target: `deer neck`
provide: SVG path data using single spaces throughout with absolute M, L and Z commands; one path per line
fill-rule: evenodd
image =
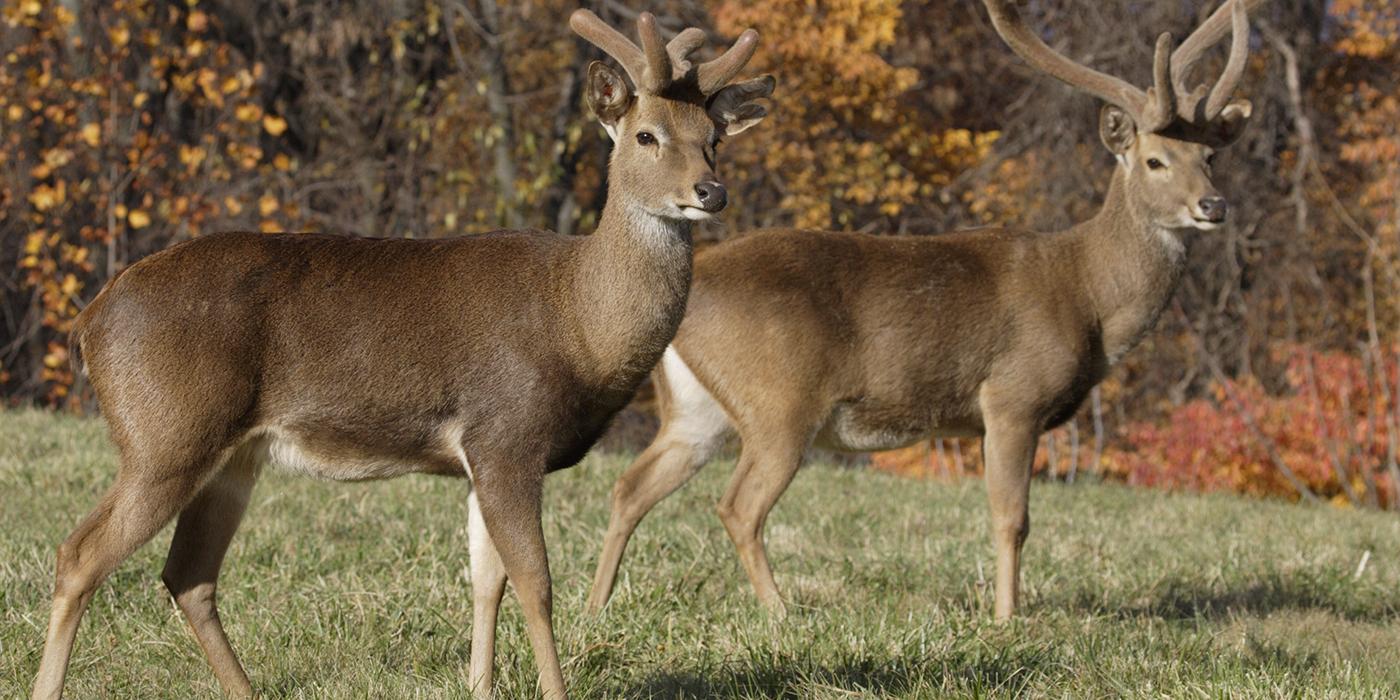
M 1121 164 L 1115 168 L 1103 206 L 1093 218 L 1075 227 L 1074 232 L 1081 241 L 1080 276 L 1084 281 L 1103 336 L 1104 350 L 1111 363 L 1115 363 L 1152 328 L 1174 291 L 1185 265 L 1185 248 L 1175 231 L 1149 223 L 1142 210 L 1130 200 L 1126 185 L 1126 169 Z
M 656 362 L 677 331 L 684 312 L 691 281 L 693 256 L 690 221 L 661 218 L 615 198 L 609 198 L 595 232 L 580 243 L 582 249 L 569 283 L 579 374 L 596 385 L 630 392 Z

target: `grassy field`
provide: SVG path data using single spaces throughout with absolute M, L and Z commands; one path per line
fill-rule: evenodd
M 611 608 L 597 619 L 582 613 L 597 545 L 607 520 L 608 490 L 627 458 L 595 455 L 548 482 L 546 527 L 555 579 L 556 621 L 567 680 L 576 697 L 910 698 L 971 697 L 1394 697 L 1400 682 L 1400 520 L 1391 515 L 1090 485 L 1034 487 L 1025 617 L 1005 627 L 990 621 L 991 552 L 981 485 L 912 482 L 878 474 L 818 466 L 803 471 L 770 519 L 769 548 L 791 611 L 786 620 L 771 621 L 755 603 L 713 509 L 732 465 L 716 463 L 642 524 Z M 465 482 L 422 477 L 359 485 L 332 484 L 267 473 L 220 581 L 221 614 L 257 688 L 269 697 L 465 697 L 471 593 L 466 579 Z M 24 695 L 37 665 L 48 606 L 54 548 L 114 478 L 115 458 L 100 422 L 27 412 L 0 414 L 0 698 Z M 97 594 L 81 631 L 70 674 L 69 697 L 217 698 L 218 686 L 158 578 L 170 528 L 121 567 Z M 507 598 L 497 662 L 501 697 L 533 694 L 534 670 L 518 607 Z M 1369 564 L 1357 578 L 1357 563 L 1369 551 Z

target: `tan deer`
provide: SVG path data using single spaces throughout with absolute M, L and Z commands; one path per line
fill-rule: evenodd
M 664 45 L 650 13 L 638 19 L 641 48 L 583 9 L 571 17 L 572 28 L 620 62 L 637 88 L 633 92 L 618 72 L 598 61 L 588 67 L 587 103 L 615 141 L 608 172 L 610 192 L 596 232 L 587 238 L 519 230 L 441 240 L 369 239 L 320 235 L 234 233 L 199 238 L 150 256 L 111 281 L 77 319 L 71 341 L 74 356 L 85 367 L 122 459 L 116 482 L 58 550 L 55 595 L 34 698 L 59 697 L 79 621 L 96 587 L 123 559 L 178 515 L 163 578 L 228 695 L 249 696 L 254 691 L 222 628 L 214 601 L 218 573 L 264 459 L 325 480 L 368 480 L 418 472 L 471 478 L 468 523 L 474 615 L 469 679 L 477 695 L 490 695 L 497 612 L 508 579 L 521 601 L 545 696 L 566 696 L 553 635 L 551 582 L 541 524 L 541 485 L 546 474 L 577 462 L 657 361 L 681 321 L 692 272 L 691 221 L 708 219 L 725 206 L 726 194 L 714 175 L 717 137 L 742 131 L 761 120 L 774 83 L 770 77 L 729 84 L 756 49 L 757 34 L 746 31 L 724 55 L 703 64 L 688 60 L 705 36 L 692 27 Z
M 995 616 L 1006 620 L 1017 606 L 1021 548 L 1029 529 L 1027 504 L 1032 461 L 1040 433 L 1069 419 L 1094 385 L 1149 330 L 1172 293 L 1184 266 L 1179 229 L 1213 230 L 1225 221 L 1227 204 L 1211 183 L 1211 156 L 1237 136 L 1250 114 L 1250 102 L 1230 98 L 1244 70 L 1248 36 L 1246 5 L 1240 0 L 1220 9 L 1173 53 L 1169 34 L 1157 41 L 1153 87 L 1146 91 L 1057 55 L 1040 40 L 1009 1 L 986 0 L 994 25 L 1011 48 L 1032 65 L 1105 101 L 1100 126 L 1102 141 L 1117 159 L 1103 207 L 1092 219 L 1052 235 L 1005 229 L 984 229 L 931 237 L 892 237 L 774 229 L 722 244 L 698 255 L 690 304 L 677 337 L 654 373 L 662 421 L 658 436 L 615 483 L 611 518 L 588 604 L 595 612 L 609 600 L 626 543 L 639 522 L 655 504 L 681 486 L 736 432 L 743 448 L 718 512 L 760 601 L 780 612 L 784 609 L 762 541 L 765 518 L 790 482 L 810 445 L 845 451 L 885 450 L 935 436 L 982 436 L 997 565 Z M 1199 56 L 1233 28 L 1228 64 L 1213 88 L 1188 86 L 1189 75 Z

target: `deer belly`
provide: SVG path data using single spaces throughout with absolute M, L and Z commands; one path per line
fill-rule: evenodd
M 338 481 L 358 481 L 385 479 L 413 473 L 465 476 L 465 470 L 461 465 L 434 455 L 405 450 L 398 452 L 297 434 L 277 429 L 263 430 L 256 440 L 260 441 L 266 462 L 287 471 L 322 479 Z
M 856 404 L 839 404 L 820 430 L 814 442 L 818 447 L 845 452 L 860 452 L 896 449 L 933 437 L 975 437 L 981 434 L 980 427 L 972 420 L 954 416 L 935 416 L 926 411 L 902 410 L 888 406 L 875 406 Z

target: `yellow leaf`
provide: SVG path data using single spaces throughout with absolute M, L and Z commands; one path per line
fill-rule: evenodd
M 279 201 L 270 193 L 265 193 L 258 201 L 259 211 L 262 216 L 266 217 L 277 211 L 279 207 Z
M 42 10 L 42 4 L 37 0 L 27 0 L 21 4 L 21 10 L 25 15 L 32 16 L 38 15 Z
M 291 161 L 285 154 L 279 153 L 273 158 L 273 164 L 276 169 L 280 171 L 288 171 L 291 167 Z
M 40 251 L 43 245 L 44 237 L 44 232 L 40 231 L 27 235 L 23 251 L 28 255 L 35 255 Z
M 245 122 L 256 122 L 262 115 L 261 108 L 256 105 L 248 104 L 244 104 L 237 107 L 235 111 L 235 115 L 238 120 Z
M 39 211 L 45 211 L 65 201 L 66 197 L 66 183 L 61 180 L 54 186 L 42 184 L 32 190 L 28 198 L 32 205 Z
M 198 166 L 205 158 L 205 150 L 201 147 L 181 144 L 178 149 L 180 162 L 188 166 L 192 169 Z
M 130 41 L 130 30 L 125 26 L 118 26 L 108 31 L 109 38 L 113 45 L 118 48 L 124 47 Z
M 263 220 L 259 226 L 260 231 L 266 233 L 273 233 L 281 231 L 282 227 L 275 220 Z
M 143 210 L 137 209 L 129 212 L 128 217 L 128 221 L 133 229 L 140 229 L 149 225 L 151 221 L 149 214 Z
M 19 105 L 11 105 L 7 111 L 7 115 L 10 121 L 18 121 L 24 116 L 24 109 Z
M 96 123 L 88 123 L 81 128 L 80 132 L 80 136 L 84 142 L 93 147 L 97 147 L 100 143 L 101 137 L 101 127 Z
M 235 198 L 231 196 L 227 196 L 223 202 L 225 207 L 229 214 L 234 215 L 238 215 L 243 209 L 242 204 Z
M 65 296 L 72 297 L 76 295 L 81 286 L 76 277 L 71 273 L 66 275 L 61 286 L 61 290 Z
M 72 151 L 65 149 L 49 149 L 43 153 L 43 162 L 51 168 L 59 168 L 71 161 L 73 155 Z
M 287 122 L 283 118 L 272 115 L 267 115 L 263 117 L 262 122 L 264 129 L 273 136 L 279 136 L 287 129 Z
M 196 10 L 189 15 L 187 22 L 187 28 L 193 32 L 201 32 L 208 28 L 208 15 L 202 11 Z

